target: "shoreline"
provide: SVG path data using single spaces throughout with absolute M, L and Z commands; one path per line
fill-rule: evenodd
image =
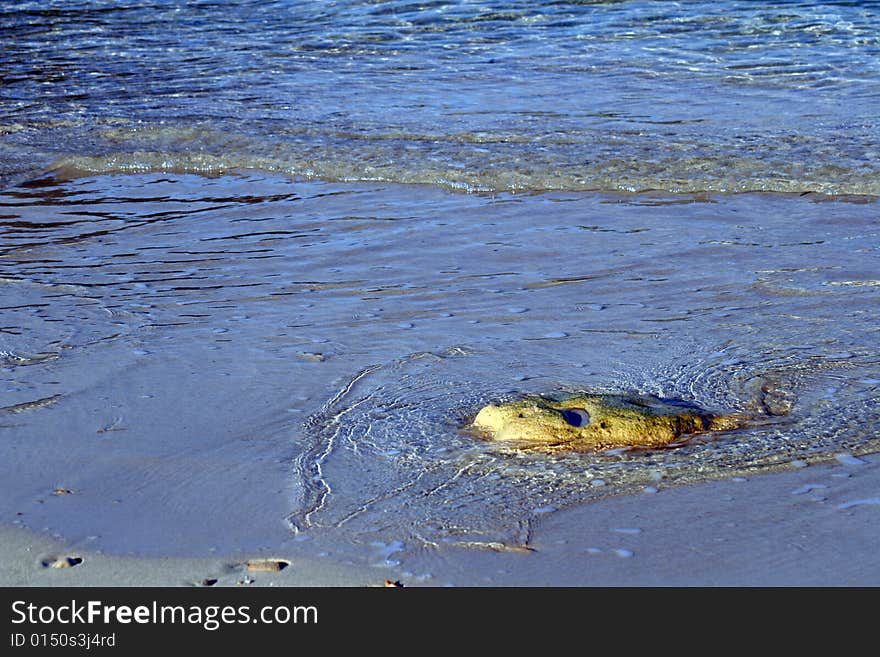
M 839 506 L 880 496 L 877 457 L 757 474 L 751 465 L 877 450 L 874 277 L 861 244 L 869 243 L 877 221 L 870 207 L 734 196 L 687 208 L 616 202 L 592 195 L 492 199 L 425 189 L 331 185 L 278 186 L 278 179 L 134 176 L 35 190 L 7 200 L 21 223 L 47 232 L 35 243 L 29 233 L 7 256 L 10 325 L 0 346 L 7 355 L 3 453 L 7 468 L 0 520 L 46 533 L 9 536 L 1 584 L 238 585 L 245 557 L 289 559 L 291 567 L 255 579 L 255 584 L 368 586 L 398 580 L 408 586 L 878 583 L 873 503 Z M 763 394 L 795 395 L 797 403 L 785 422 L 761 424 L 727 439 L 632 458 L 509 458 L 490 453 L 460 431 L 462 415 L 504 396 L 593 389 L 633 390 L 734 411 L 763 403 Z M 70 549 L 84 562 L 60 570 L 40 565 Z M 299 514 L 308 517 L 295 537 L 289 527 Z M 99 202 L 108 215 L 93 219 Z
M 396 565 L 362 563 L 349 563 L 295 553 L 290 544 L 275 557 L 291 562 L 280 572 L 252 572 L 243 566 L 245 558 L 235 555 L 167 557 L 115 555 L 76 549 L 55 538 L 7 525 L 0 526 L 0 539 L 6 548 L 6 558 L 0 567 L 0 586 L 219 586 L 370 587 L 397 580 L 405 586 L 880 586 L 880 561 L 876 557 L 880 541 L 875 525 L 880 507 L 880 453 L 852 459 L 846 457 L 801 468 L 665 488 L 657 491 L 615 496 L 545 514 L 534 523 L 529 550 L 498 552 L 451 546 L 410 552 Z M 53 568 L 42 563 L 62 556 L 77 556 L 84 561 L 70 568 Z M 430 578 L 413 576 L 413 572 L 431 572 Z

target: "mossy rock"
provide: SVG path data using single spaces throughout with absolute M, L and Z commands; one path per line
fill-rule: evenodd
M 713 431 L 723 431 L 741 427 L 745 418 L 737 414 L 720 414 L 707 411 L 689 402 L 639 395 L 592 394 L 572 396 L 558 401 L 542 397 L 530 397 L 522 400 L 483 407 L 473 421 L 473 428 L 490 439 L 523 449 L 536 448 L 578 451 L 602 451 L 618 448 L 641 447 L 645 448 L 660 447 L 682 441 L 685 436 Z

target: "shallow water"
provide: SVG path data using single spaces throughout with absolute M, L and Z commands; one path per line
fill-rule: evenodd
M 187 507 L 187 496 L 270 499 L 278 522 L 315 542 L 434 544 L 444 542 L 517 546 L 527 541 L 530 520 L 542 511 L 642 486 L 694 481 L 877 448 L 879 364 L 876 352 L 876 204 L 757 194 L 697 198 L 583 193 L 459 194 L 432 187 L 301 182 L 260 174 L 208 178 L 192 175 L 143 174 L 36 180 L 0 195 L 4 236 L 2 262 L 4 407 L 52 400 L 4 415 L 4 449 L 11 462 L 20 462 L 22 449 L 43 459 L 43 488 L 108 489 L 122 502 L 143 488 L 161 491 L 149 504 Z M 746 412 L 754 425 L 666 450 L 561 455 L 503 452 L 464 429 L 480 405 L 522 395 L 584 390 L 636 392 L 690 400 L 712 410 Z M 41 514 L 50 527 L 85 535 L 98 522 L 93 505 L 65 519 Z M 33 494 L 39 480 L 25 469 L 30 484 L 7 502 L 9 512 Z M 226 486 L 230 462 L 253 470 Z
M 822 192 L 832 194 L 879 194 L 880 5 L 872 2 L 527 2 L 249 2 L 71 1 L 21 2 L 1 8 L 0 176 L 11 182 L 53 165 L 73 173 L 130 171 L 223 172 L 242 167 L 326 180 L 425 183 L 471 190 L 614 190 Z

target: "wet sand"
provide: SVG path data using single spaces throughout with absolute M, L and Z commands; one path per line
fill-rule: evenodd
M 47 14 L 38 3 L 0 8 L 6 104 L 0 108 L 0 526 L 6 526 L 7 582 L 239 583 L 242 558 L 287 559 L 290 567 L 253 577 L 258 583 L 373 584 L 392 577 L 410 585 L 660 583 L 875 583 L 876 460 L 837 462 L 835 453 L 880 454 L 877 209 L 880 187 L 876 8 L 849 2 L 817 10 L 806 3 L 504 3 L 504 9 L 455 2 L 436 5 L 353 3 L 327 13 L 323 4 L 193 3 L 168 8 L 139 3 L 104 12 L 74 4 Z M 479 408 L 528 395 L 649 394 L 748 419 L 748 425 L 695 438 L 675 448 L 570 455 L 504 450 L 467 431 Z
M 617 496 L 557 512 L 548 511 L 533 527 L 529 551 L 500 551 L 446 546 L 418 551 L 399 564 L 340 563 L 331 556 L 317 558 L 299 553 L 291 544 L 274 555 L 291 563 L 279 572 L 250 571 L 242 564 L 255 555 L 227 554 L 193 557 L 144 557 L 104 554 L 65 544 L 50 537 L 7 526 L 0 529 L 5 555 L 0 564 L 0 586 L 382 586 L 386 579 L 398 580 L 406 586 L 863 586 L 880 586 L 880 541 L 876 529 L 880 504 L 880 455 L 868 455 L 858 463 L 846 456 L 825 463 L 749 477 L 671 488 L 657 487 L 657 491 Z M 82 562 L 66 569 L 44 565 L 65 556 L 81 558 Z
M 247 558 L 285 558 L 292 563 L 276 577 L 316 584 L 370 584 L 396 578 L 411 585 L 791 583 L 872 581 L 871 503 L 838 509 L 839 504 L 878 497 L 875 463 L 817 465 L 838 452 L 877 452 L 876 282 L 870 245 L 876 227 L 875 204 L 757 195 L 689 199 L 582 194 L 463 195 L 422 187 L 298 183 L 276 176 L 203 177 L 162 175 L 45 179 L 3 194 L 11 225 L 0 285 L 6 320 L 0 339 L 2 490 L 0 524 L 54 538 L 84 561 L 69 568 L 43 568 L 40 562 L 61 548 L 16 542 L 4 582 L 113 582 L 120 558 L 137 583 L 238 583 L 235 563 Z M 521 395 L 588 391 L 636 392 L 691 401 L 714 411 L 759 413 L 754 425 L 664 451 L 570 455 L 504 453 L 462 429 L 481 406 Z M 182 570 L 156 571 L 155 564 L 190 564 Z M 828 487 L 793 496 L 792 491 L 812 483 Z M 808 468 L 770 474 L 800 459 Z

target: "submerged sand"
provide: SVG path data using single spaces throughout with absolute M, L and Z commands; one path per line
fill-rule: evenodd
M 431 188 L 294 182 L 255 174 L 211 179 L 164 174 L 40 180 L 2 195 L 13 224 L 0 279 L 4 324 L 0 337 L 0 458 L 4 463 L 0 523 L 21 533 L 7 536 L 1 583 L 237 584 L 252 572 L 254 582 L 367 585 L 397 579 L 407 585 L 872 583 L 877 581 L 875 514 L 879 489 L 875 456 L 842 464 L 833 454 L 878 451 L 875 275 L 867 248 L 876 232 L 875 204 L 752 195 L 691 199 L 591 194 L 457 195 Z M 528 394 L 635 393 L 686 400 L 722 413 L 758 410 L 774 421 L 670 449 L 631 453 L 548 455 L 503 452 L 463 431 L 481 407 Z M 258 558 L 290 561 L 284 570 L 245 571 L 242 562 Z

